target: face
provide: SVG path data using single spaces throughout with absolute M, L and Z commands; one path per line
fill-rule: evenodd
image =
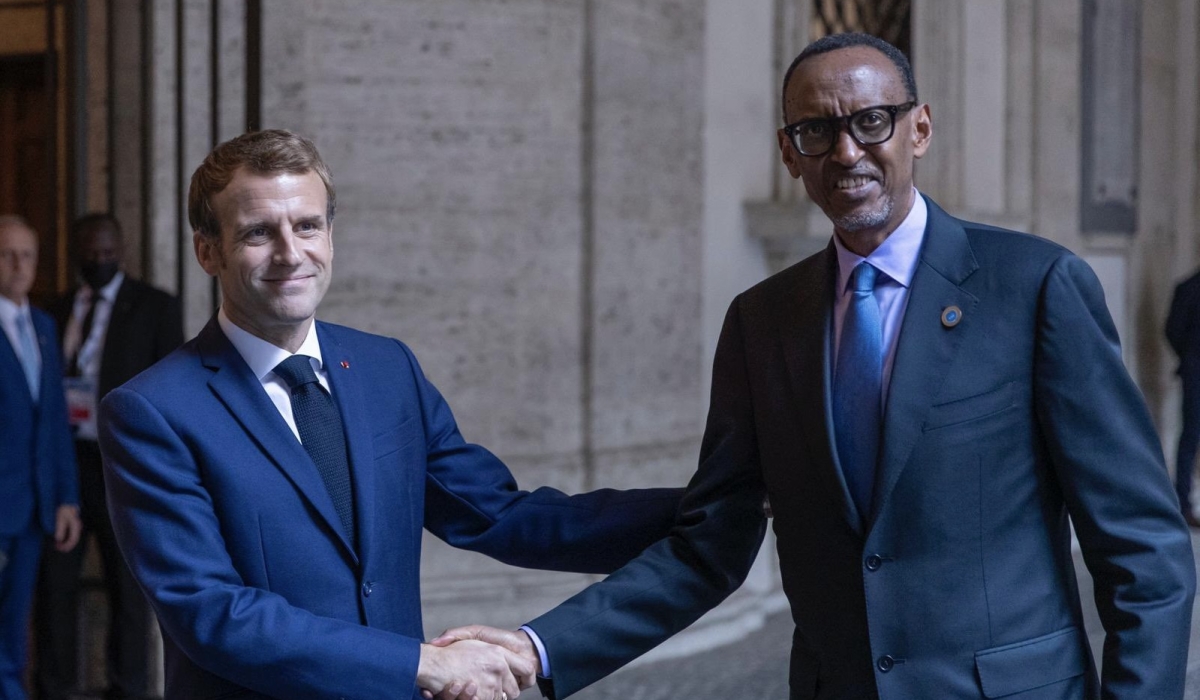
M 0 224 L 0 294 L 12 301 L 19 304 L 25 300 L 34 282 L 38 258 L 37 239 L 33 232 L 20 224 Z
M 302 342 L 330 282 L 333 253 L 331 225 L 326 221 L 326 190 L 317 173 L 259 175 L 240 168 L 225 189 L 212 198 L 212 208 L 221 229 L 217 238 L 194 233 L 194 244 L 198 260 L 206 272 L 219 280 L 225 312 L 234 323 L 261 338 L 294 352 Z
M 121 268 L 123 253 L 122 241 L 117 231 L 109 224 L 102 222 L 94 222 L 87 224 L 78 231 L 79 258 L 78 262 L 81 275 L 94 290 L 106 285 Z
M 913 161 L 925 154 L 931 138 L 931 123 L 927 104 L 896 116 L 893 138 L 879 145 L 861 146 L 843 128 L 832 150 L 821 157 L 799 155 L 781 129 L 777 134 L 783 161 L 792 177 L 802 178 L 808 195 L 833 222 L 836 232 L 847 247 L 864 256 L 877 247 L 905 218 L 913 200 Z M 909 100 L 900 73 L 885 55 L 870 47 L 849 47 L 810 57 L 800 64 L 793 74 L 783 101 L 787 123 L 813 118 L 841 117 L 874 105 L 897 105 Z

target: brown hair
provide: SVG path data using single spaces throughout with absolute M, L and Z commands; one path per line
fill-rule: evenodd
M 211 204 L 212 197 L 225 189 L 238 169 L 243 168 L 260 175 L 317 173 L 325 187 L 327 195 L 327 222 L 332 223 L 336 207 L 336 194 L 330 171 L 312 142 L 288 130 L 263 130 L 243 134 L 219 145 L 211 152 L 193 174 L 188 195 L 188 220 L 194 231 L 210 237 L 219 237 L 220 228 Z

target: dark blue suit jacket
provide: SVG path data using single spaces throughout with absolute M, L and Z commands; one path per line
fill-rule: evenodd
M 530 624 L 546 643 L 559 699 L 593 682 L 694 620 L 742 582 L 761 540 L 764 523 L 756 508 L 765 490 L 772 505 L 783 584 L 796 625 L 790 665 L 791 698 L 912 700 L 1019 697 L 1023 700 L 1066 700 L 1106 698 L 1180 698 L 1183 691 L 1195 577 L 1188 533 L 1167 476 L 1157 435 L 1138 389 L 1123 367 L 1117 336 L 1095 274 L 1077 256 L 1047 240 L 953 219 L 929 200 L 928 225 L 897 346 L 884 422 L 882 452 L 871 513 L 857 513 L 838 464 L 830 408 L 830 339 L 836 256 L 833 245 L 738 296 L 728 312 L 714 363 L 712 401 L 699 467 L 683 500 L 679 529 L 626 567 Z M 1107 636 L 1102 678 L 1098 678 L 1085 636 L 1072 558 L 1069 520 L 1074 522 Z M 952 305 L 962 309 L 958 325 L 943 324 L 942 312 Z
M 597 572 L 613 570 L 668 532 L 678 503 L 679 490 L 605 491 L 570 497 L 551 489 L 519 491 L 508 469 L 491 453 L 462 439 L 446 402 L 424 376 L 409 349 L 397 341 L 319 322 L 316 326 L 334 397 L 346 428 L 356 504 L 358 551 L 345 540 L 335 509 L 315 466 L 214 319 L 197 338 L 106 397 L 100 411 L 100 438 L 113 525 L 123 553 L 153 605 L 165 633 L 166 695 L 174 699 L 231 697 L 330 698 L 417 697 L 415 681 L 422 631 L 419 580 L 422 527 L 455 546 L 482 552 L 509 563 L 534 568 Z
M 74 450 L 68 419 L 62 382 L 62 366 L 54 321 L 39 309 L 30 309 L 42 359 L 39 401 L 34 403 L 18 358 L 6 334 L 0 330 L 0 475 L 0 490 L 4 504 L 0 511 L 0 536 L 24 533 L 36 517 L 34 526 L 47 534 L 54 534 L 56 508 L 66 504 L 78 504 L 77 481 Z

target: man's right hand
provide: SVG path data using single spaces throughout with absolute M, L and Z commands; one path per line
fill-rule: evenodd
M 425 697 L 440 700 L 513 700 L 519 696 L 523 684 L 518 679 L 532 678 L 536 674 L 537 664 L 503 647 L 474 639 L 466 639 L 451 643 L 445 642 L 441 645 L 421 644 L 417 681 Z

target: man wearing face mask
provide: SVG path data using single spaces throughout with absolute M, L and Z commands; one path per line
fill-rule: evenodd
M 100 453 L 97 442 L 95 410 L 102 397 L 160 359 L 183 342 L 179 301 L 165 292 L 127 276 L 123 268 L 123 243 L 120 225 L 110 214 L 93 213 L 76 220 L 72 231 L 81 286 L 61 298 L 52 310 L 62 333 L 66 391 L 79 469 L 79 484 L 85 535 L 95 534 L 103 566 L 104 585 L 111 611 L 107 649 L 108 698 L 134 698 L 147 696 L 147 637 L 150 621 L 149 606 L 122 559 L 115 543 L 106 505 Z M 37 609 L 38 649 L 37 680 L 42 698 L 57 700 L 71 697 L 76 687 L 79 576 L 86 550 L 86 544 L 68 553 L 48 552 L 43 561 Z

